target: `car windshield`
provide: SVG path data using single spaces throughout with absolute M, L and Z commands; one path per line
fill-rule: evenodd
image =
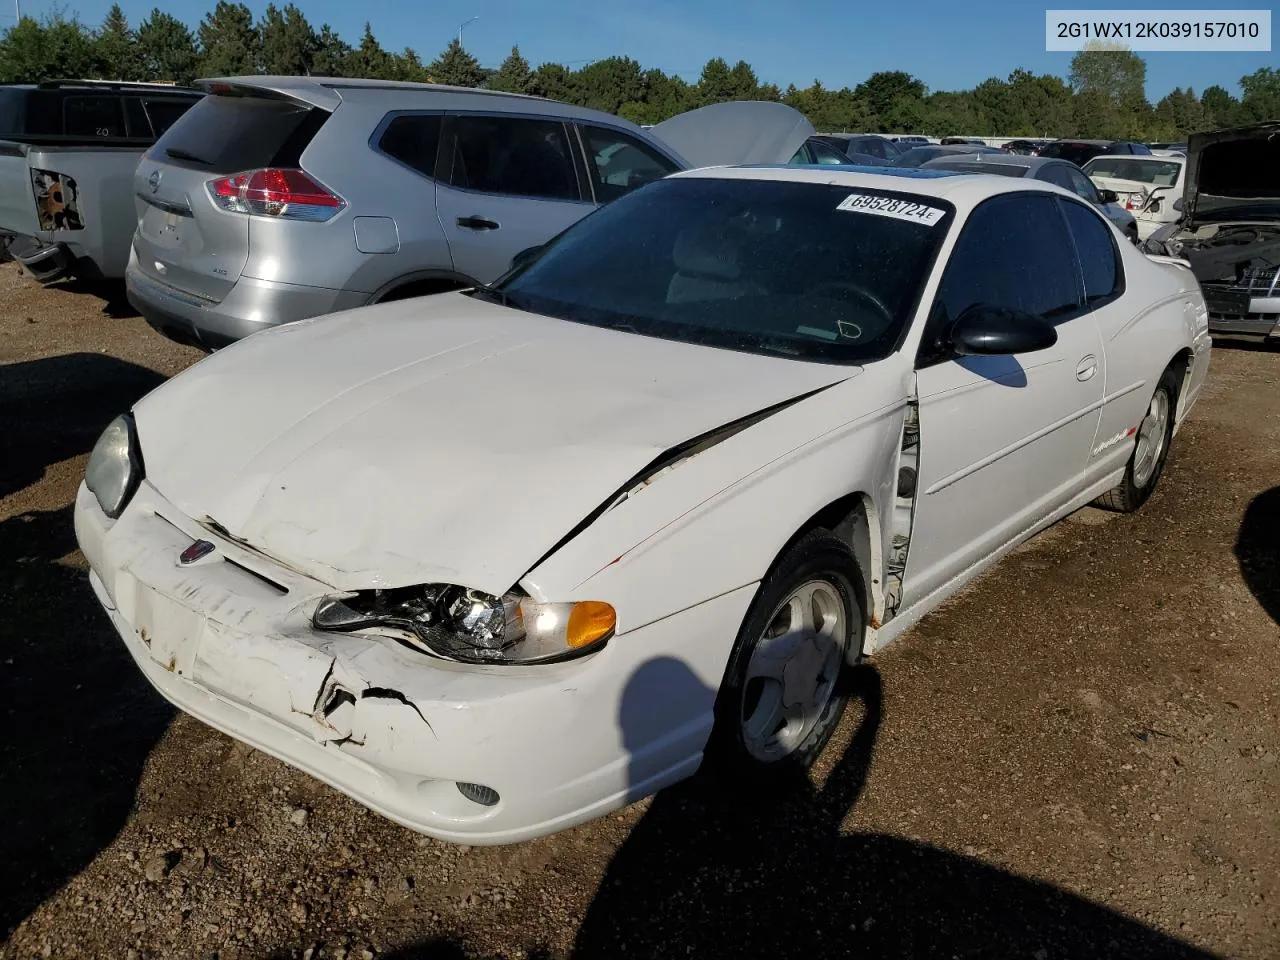
M 476 292 L 529 312 L 676 341 L 821 362 L 857 364 L 888 356 L 898 344 L 955 210 L 944 201 L 911 194 L 824 183 L 758 179 L 673 178 L 648 185 L 584 218 L 492 289 Z
M 1088 162 L 1083 170 L 1090 176 L 1094 176 L 1132 181 L 1157 186 L 1172 186 L 1176 184 L 1182 164 L 1163 160 L 1116 156 L 1099 156 Z

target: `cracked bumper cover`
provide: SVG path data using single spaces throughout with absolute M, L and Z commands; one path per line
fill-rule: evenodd
M 441 839 L 471 843 L 514 843 L 592 819 L 695 772 L 709 733 L 715 694 L 732 641 L 755 588 L 745 587 L 653 625 L 616 637 L 601 653 L 581 661 L 534 667 L 469 666 L 430 658 L 383 637 L 317 632 L 310 625 L 311 610 L 332 589 L 217 537 L 179 512 L 145 481 L 119 521 L 108 521 L 85 486 L 80 486 L 74 515 L 77 537 L 91 568 L 91 584 L 138 666 L 163 696 L 195 717 L 324 781 L 394 821 Z M 643 738 L 619 729 L 619 706 L 628 679 L 645 660 L 663 655 L 681 657 L 708 689 L 703 700 L 668 704 Z M 458 781 L 493 787 L 502 798 L 492 807 L 482 807 L 459 794 Z M 176 558 L 197 537 L 215 542 L 215 552 L 187 567 Z

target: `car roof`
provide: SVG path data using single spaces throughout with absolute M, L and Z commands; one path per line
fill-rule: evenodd
M 737 179 L 811 183 L 886 191 L 911 193 L 949 201 L 959 209 L 970 208 L 985 199 L 1004 193 L 1038 190 L 1070 196 L 1070 192 L 1044 181 L 933 169 L 928 170 L 888 167 L 762 165 L 704 168 L 672 174 L 670 178 Z

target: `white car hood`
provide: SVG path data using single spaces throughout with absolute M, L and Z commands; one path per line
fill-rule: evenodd
M 741 164 L 787 164 L 815 130 L 809 120 L 797 110 L 779 102 L 763 101 L 729 101 L 700 108 L 680 114 L 652 127 L 649 132 L 675 150 L 691 168 Z
M 852 376 L 857 370 L 699 347 L 539 317 L 454 294 L 377 306 L 275 328 L 211 356 L 144 398 L 134 409 L 148 480 L 185 514 L 221 529 L 291 568 L 344 590 L 450 581 L 500 595 L 613 492 L 671 447 L 737 419 Z

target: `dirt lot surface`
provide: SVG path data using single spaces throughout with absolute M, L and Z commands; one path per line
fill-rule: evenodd
M 1204 398 L 1178 439 L 1157 495 L 1132 517 L 1085 510 L 1029 543 L 851 679 L 858 699 L 815 777 L 765 805 L 684 785 L 604 820 L 521 847 L 464 849 L 416 836 L 312 780 L 173 711 L 145 684 L 90 594 L 69 511 L 92 441 L 112 416 L 199 355 L 159 338 L 109 290 L 39 289 L 6 264 L 0 268 L 0 708 L 0 957 L 142 957 L 623 956 L 1106 957 L 1280 957 L 1280 352 L 1219 343 Z

